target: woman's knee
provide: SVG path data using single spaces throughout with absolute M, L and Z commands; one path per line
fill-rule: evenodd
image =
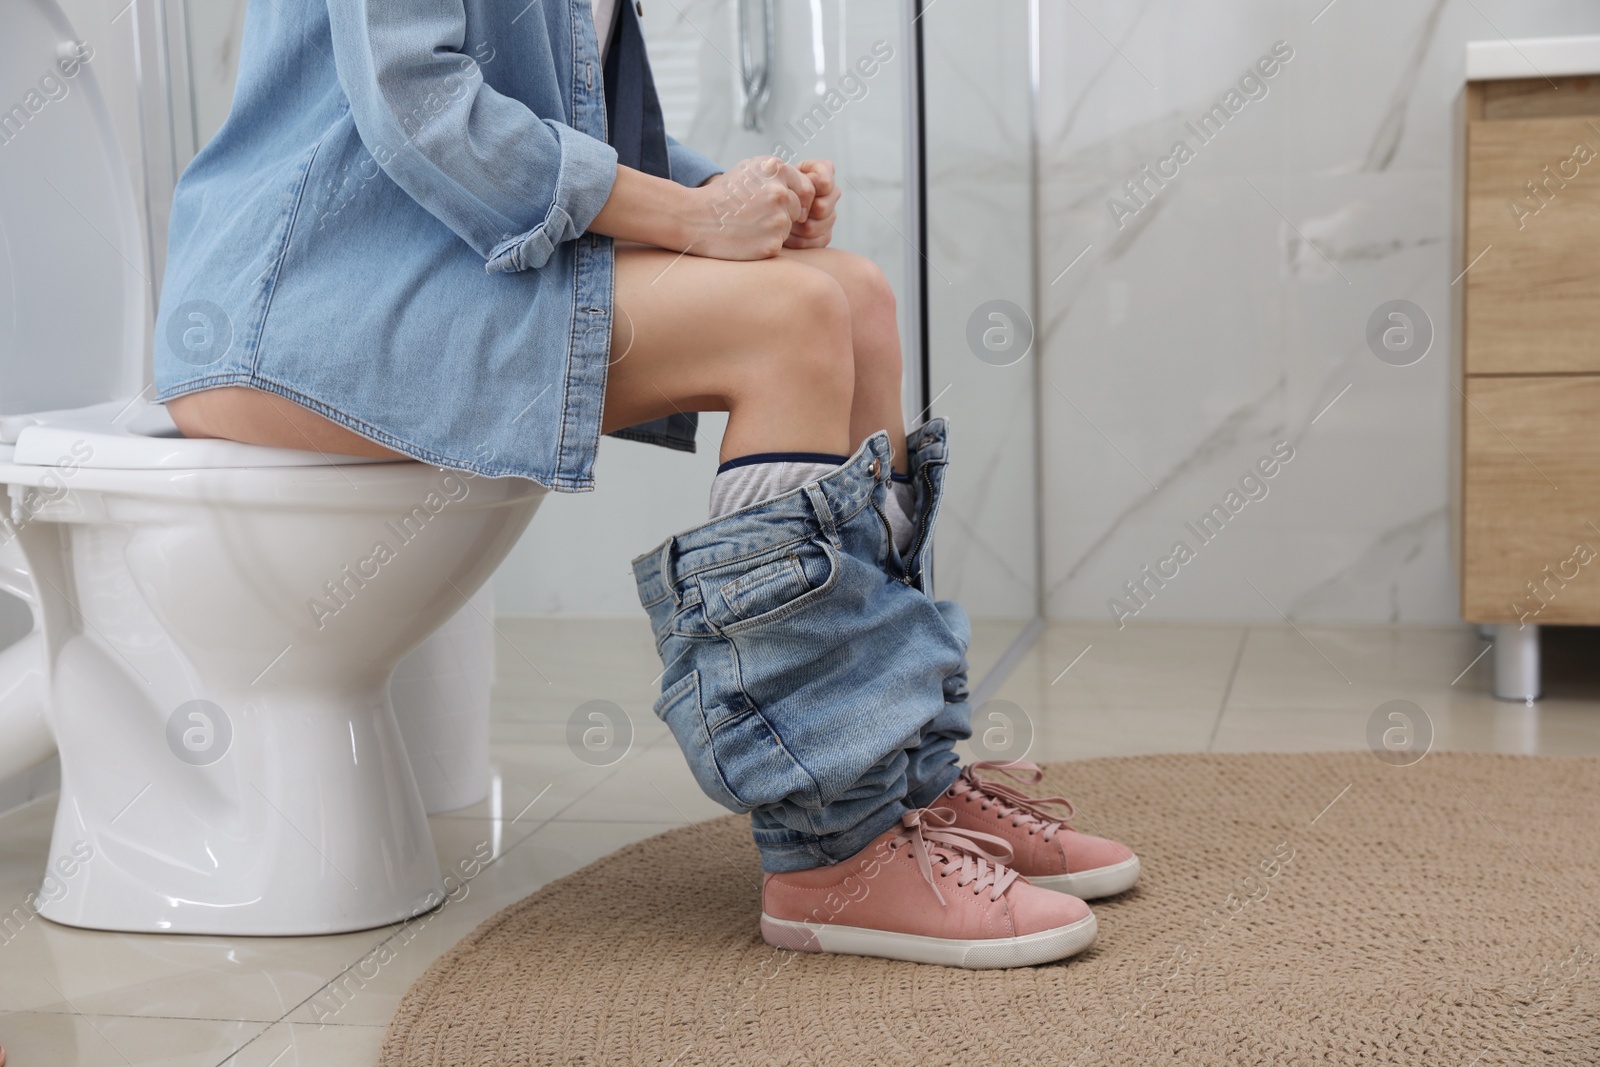
M 850 304 L 842 287 L 832 276 L 812 268 L 785 264 L 789 268 L 775 273 L 769 293 L 773 304 L 766 314 L 771 332 L 766 352 L 755 354 L 755 374 L 770 378 L 775 369 L 797 386 L 848 397 L 853 379 Z
M 851 296 L 854 309 L 858 317 L 893 320 L 896 314 L 896 297 L 892 285 L 877 263 L 863 256 L 847 252 L 839 252 L 845 273 L 842 282 Z
M 823 250 L 827 258 L 820 262 L 835 279 L 845 294 L 850 308 L 856 378 L 874 382 L 885 381 L 898 382 L 902 373 L 897 314 L 897 301 L 893 287 L 879 265 L 866 257 L 840 250 Z

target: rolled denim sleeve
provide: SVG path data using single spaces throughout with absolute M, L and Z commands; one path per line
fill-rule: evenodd
M 723 172 L 724 168 L 700 153 L 682 144 L 668 134 L 668 161 L 671 180 L 689 187 L 698 187 L 711 177 Z
M 461 0 L 328 0 L 335 64 L 361 141 L 390 178 L 484 257 L 490 272 L 532 269 L 546 264 L 558 244 L 581 236 L 606 203 L 616 177 L 617 155 L 612 147 L 561 122 L 546 119 L 486 84 L 476 59 L 464 51 L 466 16 Z

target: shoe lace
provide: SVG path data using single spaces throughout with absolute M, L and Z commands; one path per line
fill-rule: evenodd
M 1036 763 L 1019 761 L 978 761 L 964 769 L 958 783 L 965 783 L 967 788 L 957 792 L 976 791 L 982 796 L 981 807 L 984 811 L 994 806 L 1001 817 L 1011 816 L 1014 827 L 1028 827 L 1030 833 L 1041 833 L 1047 842 L 1076 814 L 1073 805 L 1064 797 L 1032 797 L 1016 787 L 999 780 L 982 778 L 979 771 L 996 771 L 1024 785 L 1032 785 L 1042 780 L 1044 772 Z
M 1005 865 L 1013 858 L 1010 844 L 1001 837 L 955 827 L 956 813 L 946 808 L 923 808 L 907 812 L 902 816 L 900 832 L 889 844 L 892 849 L 909 846 L 923 876 L 943 907 L 947 903 L 935 877 L 935 863 L 939 878 L 955 875 L 957 885 L 978 894 L 987 890 L 992 901 L 997 901 L 1017 878 L 1019 873 Z M 998 851 L 990 852 L 984 845 L 993 845 Z

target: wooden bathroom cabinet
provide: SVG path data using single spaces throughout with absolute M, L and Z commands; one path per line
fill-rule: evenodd
M 1457 355 L 1457 485 L 1454 527 L 1463 619 L 1496 627 L 1496 696 L 1528 700 L 1538 698 L 1538 631 L 1545 625 L 1600 625 L 1600 78 L 1584 76 L 1468 81 L 1463 97 L 1459 255 Z

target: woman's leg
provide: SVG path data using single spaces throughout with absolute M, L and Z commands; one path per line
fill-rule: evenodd
M 864 257 L 835 248 L 784 250 L 782 256 L 826 272 L 838 282 L 850 305 L 855 387 L 851 402 L 850 443 L 851 451 L 874 432 L 887 431 L 895 451 L 894 469 L 903 474 L 908 469 L 902 396 L 902 352 L 893 289 L 878 265 Z
M 930 725 L 961 717 L 966 704 L 951 701 L 950 685 L 960 688 L 965 643 L 889 546 L 890 442 L 880 431 L 849 460 L 789 482 L 697 527 L 677 534 L 634 562 L 638 589 L 656 634 L 664 671 L 656 712 L 670 727 L 704 792 L 732 810 L 749 813 L 763 865 L 761 934 L 773 946 L 806 951 L 837 951 L 957 965 L 1010 966 L 1054 960 L 1078 952 L 1095 939 L 1095 918 L 1079 899 L 1030 886 L 979 838 L 952 825 L 953 815 L 908 807 L 913 750 Z M 617 424 L 665 413 L 659 400 L 631 407 L 628 398 L 671 392 L 664 379 L 679 372 L 686 344 L 672 335 L 641 349 L 655 301 L 620 283 L 618 313 L 632 309 L 635 338 L 618 368 L 643 355 L 642 362 L 616 376 L 624 383 Z M 793 402 L 795 388 L 782 380 L 812 374 L 801 359 L 798 375 L 778 348 L 762 375 L 775 403 Z M 929 501 L 942 483 L 943 427 L 937 423 L 919 435 L 918 461 L 929 463 Z M 952 760 L 929 759 L 920 769 L 930 796 L 952 787 L 959 773 Z M 730 441 L 753 400 L 692 394 L 730 406 Z M 813 341 L 841 347 L 850 339 L 829 328 Z M 830 432 L 799 449 L 826 448 L 842 431 Z M 747 360 L 736 348 L 702 358 Z M 854 408 L 853 380 L 838 409 Z M 787 447 L 764 439 L 752 441 L 755 448 Z M 833 373 L 853 378 L 853 361 Z
M 851 400 L 854 389 L 850 304 L 841 286 L 827 273 L 781 257 L 748 263 L 689 257 L 637 245 L 617 248 L 614 330 L 603 422 L 607 432 L 681 411 L 720 410 L 730 414 L 721 449 L 721 460 L 768 452 L 849 453 L 851 444 Z
M 879 269 L 863 257 L 828 249 L 797 251 L 752 264 L 692 259 L 638 247 L 618 248 L 613 359 L 606 403 L 607 431 L 680 410 L 726 410 L 731 414 L 720 457 L 761 464 L 720 472 L 711 493 L 714 517 L 792 488 L 838 464 L 874 433 L 888 432 L 898 482 L 883 506 L 898 548 L 905 552 L 915 533 L 916 495 L 906 476 L 909 466 L 901 403 L 901 361 L 893 291 Z

